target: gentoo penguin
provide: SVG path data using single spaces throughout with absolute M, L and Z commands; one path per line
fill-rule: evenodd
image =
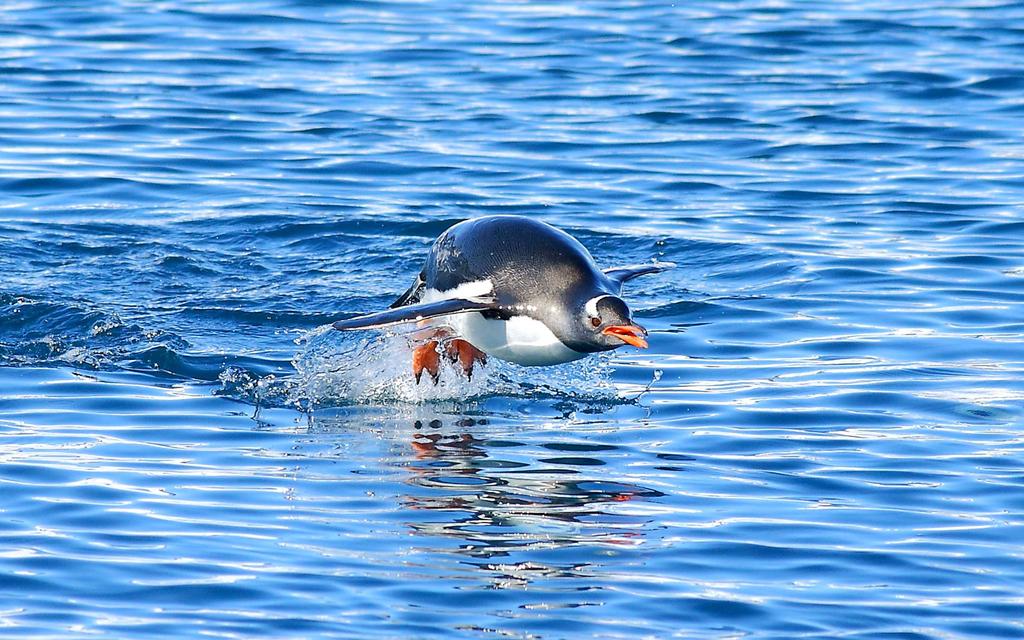
M 466 375 L 471 377 L 474 361 L 486 362 L 486 355 L 523 365 L 552 365 L 575 360 L 592 353 L 614 349 L 626 344 L 646 349 L 646 330 L 632 321 L 631 312 L 620 296 L 623 283 L 640 275 L 655 273 L 675 266 L 671 263 L 657 263 L 600 270 L 585 247 L 571 235 L 543 222 L 522 216 L 498 215 L 467 220 L 450 227 L 434 241 L 423 268 L 413 285 L 384 311 L 338 321 L 332 326 L 339 330 L 369 329 L 416 321 L 431 328 L 413 354 L 413 371 L 418 383 L 425 368 L 437 384 L 440 350 L 452 360 L 460 362 Z

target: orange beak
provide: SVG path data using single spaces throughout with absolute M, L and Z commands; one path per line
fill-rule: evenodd
M 602 333 L 606 335 L 612 335 L 618 338 L 624 342 L 639 348 L 648 348 L 648 343 L 643 337 L 647 335 L 647 331 L 641 327 L 636 325 L 619 325 L 615 326 L 609 326 L 602 330 Z

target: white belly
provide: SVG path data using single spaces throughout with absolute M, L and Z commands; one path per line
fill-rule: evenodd
M 457 335 L 492 357 L 526 366 L 542 366 L 559 364 L 579 359 L 587 355 L 568 348 L 541 322 L 526 316 L 514 316 L 508 321 L 484 318 L 479 312 L 470 312 L 439 318 L 437 322 L 451 328 Z M 455 289 L 444 291 L 426 289 L 422 297 L 425 302 L 461 297 L 487 295 L 493 290 L 488 280 L 464 284 Z
M 489 355 L 499 359 L 526 366 L 541 366 L 559 364 L 579 359 L 587 355 L 568 348 L 542 323 L 526 316 L 515 316 L 507 321 L 486 318 L 478 312 L 472 312 L 450 316 L 444 320 L 458 335 Z

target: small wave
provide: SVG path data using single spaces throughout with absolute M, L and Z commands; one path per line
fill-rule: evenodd
M 76 305 L 42 300 L 27 296 L 0 293 L 0 364 L 26 366 L 61 364 L 90 369 L 111 368 L 117 362 L 135 353 L 159 346 L 179 350 L 187 348 L 188 343 L 177 336 L 160 331 L 148 331 L 138 325 L 123 322 L 118 315 Z
M 219 380 L 225 370 L 244 371 L 250 376 L 264 378 L 288 369 L 288 362 L 242 355 L 188 353 L 193 346 L 179 335 L 123 321 L 117 313 L 100 310 L 83 303 L 42 300 L 28 296 L 0 293 L 0 366 L 69 366 L 76 369 L 133 371 L 197 382 L 214 382 Z

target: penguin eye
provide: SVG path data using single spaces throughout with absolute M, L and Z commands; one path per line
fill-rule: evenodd
M 602 323 L 600 318 L 598 317 L 592 317 L 590 320 L 592 326 L 595 328 L 599 327 Z

